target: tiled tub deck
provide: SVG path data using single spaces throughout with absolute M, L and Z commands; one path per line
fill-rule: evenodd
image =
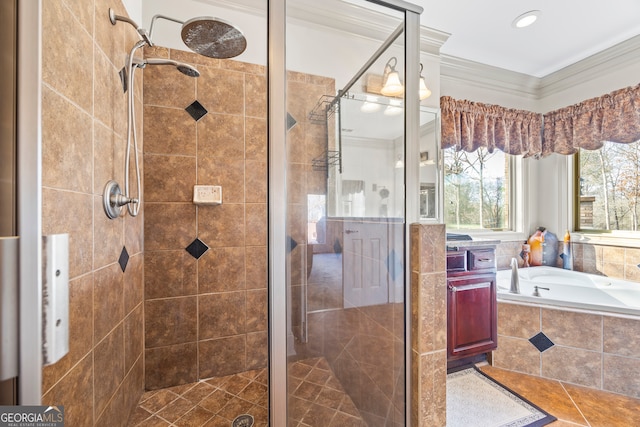
M 507 302 L 498 302 L 498 350 L 493 353 L 493 363 L 496 367 L 611 392 L 640 399 L 640 317 L 617 315 L 575 310 L 575 311 Z

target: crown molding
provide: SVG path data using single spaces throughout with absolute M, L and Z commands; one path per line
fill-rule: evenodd
M 540 78 L 440 53 L 441 46 L 448 40 L 450 34 L 434 29 L 420 26 L 420 54 L 434 56 L 441 59 L 441 81 L 453 84 L 459 83 L 472 84 L 482 88 L 536 100 L 541 99 L 606 74 L 616 68 L 625 67 L 638 62 L 640 55 L 640 36 L 637 36 L 552 73 Z M 303 24 L 332 29 L 378 41 L 385 40 L 397 27 L 400 21 L 385 14 L 346 2 L 339 2 L 336 7 L 328 8 L 322 1 L 310 0 L 300 0 L 303 4 L 299 6 L 288 6 L 288 15 Z M 201 3 L 223 7 L 265 17 L 266 11 L 263 0 L 194 0 Z
M 537 99 L 539 90 L 540 79 L 529 75 L 508 70 L 444 54 L 441 57 L 441 81 L 447 81 L 453 83 L 469 83 L 483 88 L 533 99 Z
M 440 49 L 445 42 L 447 41 L 451 34 L 431 28 L 422 26 L 420 28 L 420 50 L 422 54 L 428 54 L 440 57 Z
M 379 41 L 384 41 L 402 22 L 399 16 L 395 18 L 382 13 L 346 2 L 341 2 L 329 7 L 321 1 L 306 0 L 302 5 L 287 6 L 287 12 L 290 17 L 306 24 L 310 23 L 320 27 L 327 27 L 344 32 Z M 201 3 L 217 6 L 255 15 L 263 16 L 267 13 L 263 0 L 194 0 Z M 449 39 L 450 34 L 432 28 L 420 27 L 420 49 L 423 54 L 440 55 L 440 47 Z
M 593 79 L 606 74 L 613 69 L 622 68 L 633 64 L 637 64 L 640 57 L 640 36 L 634 37 L 588 57 L 571 65 L 550 74 L 542 78 L 539 90 L 539 99 L 567 89 L 575 85 L 587 82 Z
M 541 99 L 604 75 L 614 69 L 621 68 L 638 63 L 640 56 L 640 36 L 636 36 L 630 39 L 575 63 L 541 78 L 515 72 L 460 58 L 447 55 L 441 55 L 441 81 L 447 81 L 453 83 L 470 83 L 483 88 L 526 97 L 532 99 Z

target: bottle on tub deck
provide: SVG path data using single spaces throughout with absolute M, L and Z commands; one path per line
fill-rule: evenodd
M 528 243 L 530 246 L 530 266 L 539 266 L 543 265 L 555 267 L 557 266 L 558 254 L 558 239 L 556 235 L 548 230 L 544 227 L 538 227 L 535 233 L 528 238 Z
M 530 265 L 530 255 L 531 249 L 529 244 L 525 242 L 522 246 L 522 249 L 520 255 L 523 260 L 523 268 L 528 268 Z
M 563 268 L 565 269 L 572 270 L 572 260 L 571 249 L 570 234 L 569 230 L 567 230 L 564 237 L 563 244 L 563 251 L 560 256 L 563 261 Z
M 544 234 L 543 236 L 544 227 L 539 227 L 534 234 L 529 237 L 528 242 L 530 248 L 529 263 L 532 266 L 538 266 L 542 265 L 543 254 L 543 250 L 542 246 L 544 242 Z

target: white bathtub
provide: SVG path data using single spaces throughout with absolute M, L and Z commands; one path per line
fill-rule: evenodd
M 509 293 L 512 270 L 502 270 L 497 272 L 497 300 L 514 301 L 561 307 L 622 314 L 640 316 L 640 284 L 612 278 L 551 267 L 542 266 L 519 269 L 519 280 L 520 294 Z M 535 285 L 549 290 L 539 289 L 540 296 L 533 296 Z

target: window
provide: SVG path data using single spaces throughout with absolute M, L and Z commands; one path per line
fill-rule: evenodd
M 608 231 L 613 230 L 638 231 L 639 227 L 640 179 L 640 141 L 630 144 L 605 142 L 602 148 L 595 150 L 580 150 L 577 156 L 578 195 L 576 203 L 579 207 L 577 211 L 579 216 L 576 220 L 580 230 Z
M 482 147 L 471 153 L 450 148 L 443 151 L 444 157 L 444 219 L 448 229 L 470 229 L 503 231 L 512 229 L 511 200 L 512 175 L 511 170 L 511 159 L 516 156 L 510 156 L 497 149 L 490 153 Z

